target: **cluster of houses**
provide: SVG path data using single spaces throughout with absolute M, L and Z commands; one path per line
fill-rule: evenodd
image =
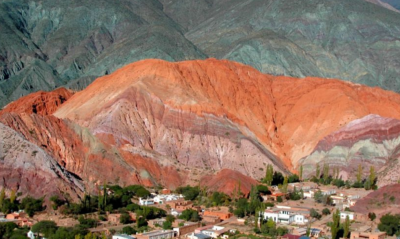
M 22 210 L 21 210 L 17 212 L 10 213 L 6 215 L 0 213 L 0 222 L 12 222 L 16 224 L 21 227 L 26 226 L 30 227 L 34 224 L 32 220 L 28 219 L 27 214 Z

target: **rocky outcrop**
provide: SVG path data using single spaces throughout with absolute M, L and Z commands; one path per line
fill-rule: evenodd
M 14 131 L 10 128 L 0 123 L 0 169 L 1 187 L 5 187 L 9 189 L 13 189 L 22 193 L 22 196 L 29 195 L 39 198 L 48 195 L 48 196 L 57 195 L 64 197 L 68 194 L 71 199 L 77 199 L 83 188 L 83 182 L 78 178 L 71 174 L 43 149 L 36 145 L 28 141 L 21 135 Z
M 300 161 L 304 168 L 304 174 L 308 175 L 315 172 L 315 164 L 328 164 L 332 166 L 341 168 L 341 176 L 346 179 L 352 175 L 354 177 L 358 167 L 361 163 L 365 173 L 369 173 L 370 166 L 374 166 L 375 169 L 380 169 L 384 166 L 400 157 L 400 120 L 391 118 L 386 118 L 376 115 L 369 115 L 359 119 L 355 120 L 349 123 L 341 129 L 330 134 L 320 141 L 312 153 Z M 379 183 L 383 182 L 381 179 Z
M 0 115 L 8 112 L 21 113 L 33 114 L 46 115 L 50 115 L 54 113 L 58 107 L 62 105 L 66 101 L 73 95 L 73 92 L 64 88 L 60 88 L 50 92 L 45 92 L 41 91 L 34 93 L 27 95 L 29 96 L 22 97 L 15 101 L 7 105 L 4 109 L 0 111 Z
M 233 196 L 239 195 L 239 193 L 246 195 L 250 194 L 251 187 L 257 185 L 258 183 L 257 181 L 236 171 L 228 169 L 224 169 L 213 175 L 208 175 L 203 177 L 200 182 L 200 187 L 205 187 L 208 191 L 212 192 L 217 191 L 222 192 L 228 195 Z

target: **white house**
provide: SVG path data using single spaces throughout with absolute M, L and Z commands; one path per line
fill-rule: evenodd
M 340 218 L 343 220 L 345 220 L 347 216 L 348 216 L 350 220 L 354 220 L 355 216 L 354 217 L 354 212 L 345 211 L 341 211 L 340 214 Z
M 113 235 L 112 238 L 113 239 L 135 239 L 135 237 L 129 235 L 123 234 L 115 234 L 117 235 Z
M 195 229 L 195 233 L 198 234 L 203 234 L 208 236 L 212 238 L 216 238 L 220 237 L 224 238 L 223 234 L 229 231 L 231 231 L 230 230 L 224 227 L 215 225 L 210 225 Z
M 156 195 L 153 199 L 154 202 L 158 204 L 164 204 L 166 202 L 178 200 L 184 197 L 182 196 L 184 195 L 167 194 L 165 195 Z
M 275 222 L 277 223 L 290 224 L 294 223 L 295 224 L 306 224 L 308 221 L 307 217 L 305 216 L 309 214 L 309 211 L 303 210 L 295 210 L 290 207 L 283 206 L 279 206 L 271 209 L 269 208 L 264 211 L 262 216 L 264 220 L 268 220 L 271 219 Z
M 175 216 L 176 217 L 180 216 L 182 213 L 181 211 L 178 211 L 174 209 L 171 209 L 171 215 Z
M 145 199 L 139 198 L 139 205 L 145 206 L 148 205 L 154 205 L 154 200 L 152 199 Z

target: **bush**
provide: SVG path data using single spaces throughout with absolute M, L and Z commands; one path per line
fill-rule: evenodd
M 313 207 L 310 211 L 310 216 L 319 220 L 322 216 L 321 217 L 321 213 L 320 215 Z
M 380 231 L 384 231 L 390 236 L 395 235 L 393 234 L 399 235 L 400 233 L 400 227 L 399 229 L 400 221 L 400 217 L 399 215 L 395 215 L 387 214 L 380 218 L 380 223 L 378 224 L 378 228 Z
M 137 232 L 133 227 L 129 226 L 127 226 L 122 229 L 122 233 L 129 235 L 137 234 L 135 233 Z
M 325 215 L 329 215 L 330 214 L 330 210 L 328 208 L 324 208 L 322 211 L 322 214 Z
M 132 222 L 130 215 L 126 213 L 122 213 L 124 214 L 121 214 L 120 221 L 120 223 L 124 224 L 128 224 Z
M 257 190 L 260 194 L 261 193 L 265 195 L 267 195 L 271 194 L 271 193 L 267 186 L 263 185 L 257 185 Z
M 182 212 L 182 214 L 178 217 L 181 219 L 188 221 L 196 222 L 200 220 L 200 217 L 197 211 L 196 210 L 188 209 L 187 209 Z

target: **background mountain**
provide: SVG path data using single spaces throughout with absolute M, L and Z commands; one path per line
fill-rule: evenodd
M 271 0 L 263 1 L 242 1 L 236 0 L 214 1 L 199 1 L 182 4 L 178 1 L 171 1 L 165 0 L 164 4 L 166 13 L 187 30 L 185 36 L 209 56 L 219 58 L 224 58 L 248 64 L 263 72 L 278 75 L 287 75 L 300 77 L 309 76 L 316 76 L 328 78 L 337 78 L 372 86 L 379 86 L 385 89 L 400 91 L 400 87 L 398 79 L 399 70 L 398 59 L 400 51 L 397 45 L 399 33 L 398 23 L 400 19 L 400 14 L 368 2 L 361 0 L 348 1 L 344 0 L 327 1 L 323 0 L 314 0 L 303 2 L 290 0 L 276 1 Z M 197 14 L 184 14 L 192 9 L 198 9 L 194 12 L 204 12 L 206 16 Z
M 158 60 L 145 60 L 130 64 L 106 76 L 97 79 L 85 89 L 74 94 L 64 89 L 46 93 L 38 92 L 17 100 L 0 111 L 0 122 L 20 135 L 24 141 L 14 139 L 15 150 L 23 147 L 19 145 L 27 141 L 39 148 L 23 150 L 24 163 L 36 160 L 33 151 L 44 152 L 47 156 L 41 158 L 46 163 L 43 169 L 51 172 L 58 168 L 71 177 L 61 178 L 62 184 L 55 184 L 53 189 L 76 182 L 82 183 L 87 191 L 94 190 L 105 181 L 122 185 L 141 184 L 148 186 L 160 185 L 171 188 L 186 184 L 205 185 L 209 188 L 225 191 L 242 185 L 243 193 L 247 193 L 254 180 L 264 177 L 267 163 L 273 165 L 275 170 L 286 173 L 297 169 L 303 163 L 308 174 L 315 163 L 316 154 L 326 154 L 320 161 L 342 169 L 342 175 L 351 175 L 353 170 L 361 161 L 364 166 L 364 172 L 368 174 L 369 166 L 373 165 L 378 173 L 380 185 L 385 185 L 399 179 L 400 95 L 393 92 L 336 80 L 309 77 L 302 79 L 264 74 L 251 67 L 226 60 L 207 59 L 174 63 Z M 8 145 L 8 137 L 0 138 L 0 145 Z M 22 179 L 18 186 L 21 190 L 27 186 Z M 82 189 L 72 186 L 78 192 Z M 24 172 L 14 177 L 22 177 Z M 18 167 L 24 169 L 22 162 Z
M 156 58 L 174 61 L 211 57 L 228 59 L 248 64 L 265 73 L 300 77 L 311 76 L 341 79 L 400 92 L 400 87 L 398 78 L 400 66 L 399 28 L 400 14 L 364 0 L 310 0 L 305 3 L 294 0 L 273 1 L 205 0 L 174 1 L 170 0 L 75 1 L 1 0 L 0 8 L 0 107 L 29 93 L 41 90 L 52 90 L 60 86 L 81 90 L 96 78 L 111 73 L 118 68 L 141 59 Z
M 99 76 L 107 74 L 128 63 L 147 58 L 158 58 L 172 61 L 190 59 L 200 59 L 206 56 L 184 37 L 181 27 L 163 13 L 163 7 L 157 0 L 121 1 L 92 0 L 78 1 L 54 1 L 50 0 L 40 1 L 18 0 L 16 1 L 0 1 L 0 29 L 2 33 L 0 37 L 0 106 L 18 98 L 28 93 L 40 90 L 51 90 L 62 85 L 66 85 L 73 89 L 82 89 Z
M 400 5 L 400 2 L 397 0 L 392 1 L 390 0 L 365 0 L 367 1 L 383 7 L 396 12 L 400 13 L 399 9 Z
M 381 1 L 389 4 L 395 8 L 399 10 L 400 10 L 400 2 L 397 0 L 383 0 Z

